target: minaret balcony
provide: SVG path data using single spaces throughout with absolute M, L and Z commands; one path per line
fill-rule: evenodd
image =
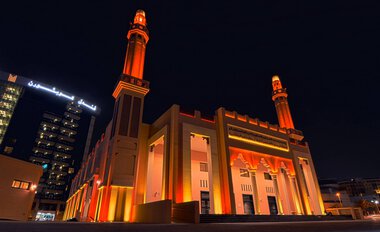
M 145 95 L 149 92 L 149 81 L 148 81 L 138 78 L 129 75 L 123 74 L 120 77 L 116 87 L 113 93 L 113 97 L 116 98 L 117 98 L 122 89 L 130 90 Z
M 285 97 L 286 99 L 288 95 L 286 90 L 285 88 L 281 88 L 281 89 L 274 90 L 272 93 L 272 100 L 274 101 L 277 99 L 275 98 L 281 97 Z
M 144 80 L 139 78 L 135 78 L 135 77 L 123 74 L 120 77 L 120 81 L 124 81 L 124 82 L 128 83 L 141 87 L 148 89 L 149 89 L 149 81 Z

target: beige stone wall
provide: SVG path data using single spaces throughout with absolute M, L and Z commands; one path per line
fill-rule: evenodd
M 42 175 L 42 167 L 35 165 L 31 163 L 0 155 L 0 219 L 19 220 L 27 220 L 32 206 L 35 194 L 35 190 L 32 186 L 34 185 L 37 186 L 40 178 Z M 18 180 L 28 182 L 30 182 L 30 186 L 28 190 L 12 188 L 12 184 L 14 180 Z

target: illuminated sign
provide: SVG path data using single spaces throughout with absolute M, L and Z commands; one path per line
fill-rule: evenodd
M 238 140 L 244 142 L 262 146 L 284 151 L 289 151 L 289 148 L 288 143 L 286 140 L 278 138 L 257 132 L 242 128 L 230 125 L 228 125 L 228 137 L 231 139 Z
M 62 97 L 69 100 L 74 101 L 75 97 L 75 96 L 68 94 L 58 90 L 54 87 L 51 88 L 38 83 L 34 83 L 33 81 L 29 81 L 28 84 L 28 86 L 33 88 L 42 90 L 53 94 L 59 97 Z M 96 111 L 97 107 L 91 104 L 91 105 L 87 103 L 82 99 L 81 99 L 77 101 L 77 103 L 79 106 L 83 106 L 93 111 Z
M 55 217 L 55 212 L 53 211 L 38 211 L 36 217 L 35 221 L 54 221 Z
M 94 111 L 96 110 L 96 106 L 92 105 L 86 104 L 82 98 L 79 102 L 78 100 L 78 105 L 82 105 Z
M 28 84 L 28 86 L 38 89 L 41 89 L 48 92 L 55 94 L 57 96 L 63 97 L 70 100 L 74 100 L 74 96 L 70 96 L 60 91 L 57 91 L 55 87 L 51 88 L 49 88 L 40 84 L 36 84 L 32 81 L 31 80 Z

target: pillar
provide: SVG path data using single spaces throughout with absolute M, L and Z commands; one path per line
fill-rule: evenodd
M 257 183 L 256 178 L 256 171 L 258 170 L 252 169 L 250 170 L 249 170 L 251 175 L 252 189 L 253 189 L 254 203 L 255 214 L 259 215 L 261 214 L 258 191 Z

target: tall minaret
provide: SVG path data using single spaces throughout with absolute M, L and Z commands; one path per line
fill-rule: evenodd
M 124 65 L 123 74 L 129 75 L 143 80 L 143 74 L 145 57 L 145 53 L 146 45 L 149 39 L 148 30 L 146 26 L 146 22 L 145 13 L 143 10 L 138 10 L 134 18 L 134 21 L 127 35 L 128 41 L 129 39 L 127 50 L 125 61 Z
M 139 137 L 142 124 L 142 120 L 144 100 L 145 95 L 149 92 L 149 82 L 143 79 L 143 74 L 146 45 L 149 39 L 146 23 L 145 12 L 138 9 L 127 35 L 128 43 L 124 67 L 123 72 L 119 79 L 113 94 L 115 101 L 110 138 L 110 152 L 112 156 L 109 178 L 107 182 L 107 187 L 110 192 L 109 197 L 110 206 L 108 216 L 108 221 L 129 221 L 130 217 L 134 191 L 137 166 L 137 162 L 139 154 Z
M 273 90 L 272 95 L 272 99 L 275 103 L 276 110 L 280 127 L 290 129 L 294 129 L 294 126 L 287 98 L 288 95 L 285 87 L 284 89 L 279 78 L 280 77 L 276 75 L 272 77 L 272 84 Z

